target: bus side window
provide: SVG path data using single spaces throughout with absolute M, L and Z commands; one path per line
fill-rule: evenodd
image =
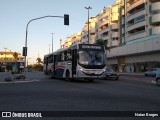
M 67 50 L 66 53 L 67 51 L 66 56 L 66 60 L 71 60 L 71 50 Z
M 64 51 L 64 61 L 68 60 L 67 59 L 67 51 Z
M 59 62 L 60 60 L 60 53 L 58 53 L 57 56 L 56 62 Z
M 64 53 L 64 52 L 61 52 L 61 61 L 64 61 L 64 56 L 65 58 Z

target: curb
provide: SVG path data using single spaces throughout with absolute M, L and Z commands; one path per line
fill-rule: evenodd
M 4 83 L 8 84 L 6 83 L 10 84 L 17 83 L 22 83 L 33 82 L 37 82 L 42 80 L 14 80 L 12 81 L 8 81 L 10 82 L 4 81 L 0 81 L 0 84 Z
M 120 75 L 130 75 L 137 76 L 135 75 L 140 76 L 144 76 L 144 73 L 117 73 Z

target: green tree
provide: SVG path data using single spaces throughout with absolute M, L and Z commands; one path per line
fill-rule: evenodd
M 95 44 L 104 45 L 104 40 L 102 39 L 97 39 L 95 43 Z
M 95 44 L 104 45 L 105 49 L 105 50 L 109 50 L 111 49 L 107 46 L 108 42 L 109 41 L 105 41 L 102 39 L 97 39 L 95 43 Z
M 37 59 L 36 59 L 38 64 L 42 63 L 42 59 L 38 57 Z
M 18 58 L 18 53 L 16 51 L 13 55 L 14 59 L 17 60 Z

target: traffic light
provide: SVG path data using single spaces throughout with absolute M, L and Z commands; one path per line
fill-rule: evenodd
M 27 56 L 27 47 L 23 47 L 23 56 Z
M 69 25 L 69 15 L 68 14 L 64 14 L 64 25 Z

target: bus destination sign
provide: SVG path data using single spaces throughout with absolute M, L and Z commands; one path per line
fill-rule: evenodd
M 86 49 L 99 50 L 104 50 L 104 47 L 99 45 L 88 45 L 84 44 L 83 46 L 83 44 L 79 46 L 81 50 L 82 49 Z

